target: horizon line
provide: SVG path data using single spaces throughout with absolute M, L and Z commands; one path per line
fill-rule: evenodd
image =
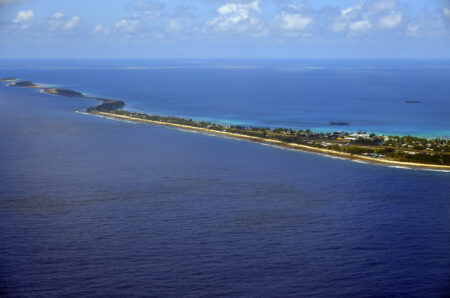
M 52 57 L 54 58 L 48 57 L 0 57 L 0 60 L 450 60 L 450 57 L 413 57 L 409 58 L 389 57 L 376 57 L 354 58 L 331 57 L 327 58 L 296 57 L 260 57 L 256 58 L 252 57 L 194 57 L 189 58 L 185 57 Z

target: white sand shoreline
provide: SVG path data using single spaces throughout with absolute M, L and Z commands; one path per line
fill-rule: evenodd
M 348 153 L 340 152 L 327 149 L 318 148 L 292 143 L 286 143 L 281 141 L 261 138 L 233 133 L 219 131 L 202 128 L 183 125 L 143 119 L 103 112 L 87 113 L 89 112 L 78 112 L 84 114 L 97 116 L 115 120 L 127 121 L 154 124 L 168 127 L 177 128 L 184 131 L 193 132 L 202 132 L 208 135 L 227 137 L 234 139 L 245 140 L 268 145 L 280 148 L 313 153 L 319 154 L 333 158 L 337 158 L 368 164 L 373 164 L 406 169 L 416 169 L 433 170 L 443 172 L 450 172 L 450 166 L 406 162 L 402 162 L 379 158 L 356 155 L 352 155 Z

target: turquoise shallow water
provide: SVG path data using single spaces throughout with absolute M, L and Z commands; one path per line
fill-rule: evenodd
M 126 101 L 129 109 L 156 114 L 178 116 L 234 124 L 275 127 L 308 128 L 320 131 L 343 130 L 362 131 L 390 134 L 436 137 L 450 136 L 450 61 L 431 61 L 409 60 L 400 61 L 380 60 L 260 60 L 208 61 L 98 60 L 57 61 L 5 61 L 0 68 L 1 75 L 33 80 L 45 84 L 54 84 L 96 95 L 122 99 Z M 329 126 L 331 121 L 349 122 L 351 127 Z M 405 100 L 419 100 L 421 104 L 407 104 Z
M 363 164 L 306 153 L 279 149 L 254 143 L 184 132 L 157 126 L 114 121 L 73 112 L 92 105 L 92 101 L 45 95 L 34 90 L 0 87 L 0 295 L 16 297 L 105 297 L 253 296 L 264 297 L 297 296 L 318 297 L 445 297 L 448 293 L 450 231 L 449 224 L 450 196 L 450 173 L 403 169 Z M 127 79 L 117 80 L 107 75 L 90 77 L 91 70 L 82 69 L 84 76 L 68 87 L 111 97 L 123 97 L 95 89 L 94 80 L 106 81 L 117 90 L 123 88 Z M 25 77 L 38 81 L 64 83 L 68 78 L 58 77 L 53 69 L 32 69 Z M 91 87 L 83 87 L 82 82 L 89 82 Z M 73 72 L 65 66 L 64 74 Z M 160 104 L 168 107 L 170 100 Z M 132 93 L 132 88 L 120 92 Z

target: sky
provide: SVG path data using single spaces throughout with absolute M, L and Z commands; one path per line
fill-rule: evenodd
M 12 0 L 0 0 L 0 58 L 224 58 L 387 58 L 450 59 L 450 0 L 200 0 Z

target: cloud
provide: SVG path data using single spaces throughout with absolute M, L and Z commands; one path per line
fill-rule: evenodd
M 394 28 L 401 24 L 402 20 L 402 15 L 401 13 L 397 13 L 391 12 L 390 15 L 385 16 L 380 18 L 378 23 L 379 27 L 384 28 Z
M 330 12 L 334 14 L 339 13 L 330 19 L 330 24 L 328 25 L 332 32 L 336 33 L 340 33 L 349 31 L 353 34 L 366 32 L 366 31 L 370 30 L 372 26 L 370 22 L 367 18 L 365 14 L 366 7 L 363 7 L 360 3 L 355 5 L 341 9 L 337 12 L 335 11 Z
M 410 19 L 406 27 L 405 25 L 405 33 L 407 36 L 422 37 L 436 37 L 440 36 L 443 37 L 442 40 L 448 40 L 449 28 L 446 18 L 442 15 L 431 14 L 430 12 L 425 12 L 417 18 Z
M 140 23 L 140 20 L 136 19 L 123 19 L 116 23 L 115 27 L 119 30 L 131 33 L 135 32 L 137 30 Z
M 450 8 L 445 8 L 444 7 L 443 12 L 446 17 L 450 17 Z
M 367 20 L 361 20 L 350 24 L 349 27 L 350 30 L 355 33 L 363 33 L 369 31 L 372 27 L 371 23 Z
M 376 23 L 379 28 L 391 29 L 397 27 L 403 22 L 403 13 L 399 11 L 394 10 L 398 4 L 393 0 L 383 0 L 375 2 L 362 1 L 355 5 L 341 10 L 339 15 L 331 18 L 331 22 L 328 28 L 335 33 L 348 32 L 351 34 L 365 33 L 371 30 Z
M 152 0 L 139 0 L 137 4 L 136 5 L 132 7 L 132 9 L 135 13 L 132 15 L 135 17 L 147 18 L 151 18 L 158 17 L 164 9 L 166 7 L 161 2 Z
M 18 15 L 9 16 L 9 22 L 4 22 L 10 40 L 31 36 L 37 40 L 68 38 L 77 37 L 122 42 L 122 40 L 149 43 L 159 38 L 170 44 L 187 40 L 192 44 L 210 43 L 214 46 L 245 43 L 260 45 L 273 46 L 292 43 L 305 44 L 314 44 L 351 43 L 357 40 L 376 43 L 382 41 L 390 41 L 403 39 L 418 40 L 422 37 L 429 36 L 447 40 L 450 17 L 450 7 L 444 5 L 437 9 L 424 9 L 420 12 L 415 5 L 407 5 L 404 0 L 370 0 L 326 1 L 329 5 L 320 5 L 325 1 L 319 1 L 314 5 L 309 5 L 307 0 L 208 0 L 190 1 L 188 6 L 182 1 L 170 1 L 128 0 L 127 13 L 111 21 L 98 21 L 92 15 L 88 21 L 61 9 L 47 10 L 48 17 L 40 19 L 38 11 L 17 9 L 12 11 Z M 0 0 L 0 4 L 16 2 Z M 345 6 L 349 1 L 351 5 Z
M 395 9 L 396 5 L 395 1 L 391 0 L 383 0 L 385 1 L 380 1 L 373 4 L 371 8 L 376 11 L 386 10 L 390 10 Z
M 248 29 L 252 26 L 257 25 L 260 23 L 258 18 L 254 15 L 260 13 L 259 1 L 254 1 L 246 4 L 234 3 L 230 3 L 220 6 L 217 10 L 219 16 L 207 22 L 207 25 L 213 28 L 218 31 L 226 31 L 231 29 L 235 29 L 239 31 L 244 31 Z
M 178 37 L 184 39 L 188 39 L 193 36 L 189 36 L 195 32 L 198 37 L 199 30 L 202 24 L 198 23 L 198 19 L 191 12 L 191 8 L 186 6 L 180 6 L 175 9 L 175 13 L 168 18 L 163 24 L 165 24 L 164 31 L 172 33 L 177 34 Z
M 64 13 L 60 12 L 53 13 L 53 17 L 48 20 L 48 29 L 51 30 L 61 29 L 64 30 L 70 30 L 76 27 L 81 19 L 80 16 L 74 16 L 71 18 L 66 17 Z
M 65 17 L 65 14 L 61 12 L 56 12 L 55 14 L 54 12 L 53 18 L 56 19 L 60 19 Z
M 62 29 L 65 30 L 70 30 L 76 27 L 79 22 L 81 18 L 78 16 L 73 16 L 72 18 L 65 23 Z
M 279 16 L 281 28 L 287 31 L 299 31 L 303 30 L 311 23 L 312 19 L 311 17 L 305 17 L 300 14 L 296 13 L 293 14 L 282 12 L 283 13 Z
M 338 33 L 344 32 L 350 29 L 354 33 L 363 32 L 369 30 L 371 27 L 370 21 L 360 19 L 363 18 L 363 6 L 359 4 L 343 9 L 339 9 L 339 15 L 332 17 L 330 27 L 333 32 Z M 335 13 L 334 11 L 331 13 Z
M 108 35 L 110 32 L 110 28 L 106 26 L 105 26 L 102 24 L 98 25 L 96 25 L 93 30 L 92 33 L 95 34 L 99 34 Z
M 357 5 L 344 9 L 341 10 L 341 17 L 345 19 L 353 19 L 358 16 L 362 8 L 362 6 L 360 5 Z
M 111 34 L 123 37 L 127 39 L 137 38 L 142 39 L 150 36 L 154 36 L 154 32 L 151 30 L 155 27 L 160 27 L 163 20 L 158 19 L 162 14 L 163 10 L 165 9 L 165 5 L 158 1 L 150 0 L 139 0 L 132 4 L 127 5 L 126 8 L 132 11 L 131 16 L 120 19 L 110 27 L 103 25 L 97 25 L 91 33 L 99 34 L 101 33 L 106 35 Z M 124 43 L 124 40 L 120 41 Z
M 192 26 L 192 21 L 190 18 L 182 17 L 179 17 L 170 19 L 169 18 L 166 28 L 167 31 L 178 32 L 182 31 Z
M 420 29 L 420 25 L 418 24 L 410 24 L 410 26 L 409 24 L 407 28 L 407 32 L 406 34 L 410 36 L 414 36 L 418 35 Z
M 345 31 L 347 28 L 347 24 L 344 22 L 337 22 L 339 23 L 335 23 L 331 25 L 332 32 L 333 31 L 337 33 Z
M 238 11 L 238 5 L 234 3 L 230 3 L 225 5 L 224 5 L 218 8 L 218 13 L 222 15 L 230 14 Z
M 18 12 L 16 18 L 12 21 L 15 23 L 22 23 L 30 21 L 34 16 L 34 11 L 32 10 L 23 10 Z

